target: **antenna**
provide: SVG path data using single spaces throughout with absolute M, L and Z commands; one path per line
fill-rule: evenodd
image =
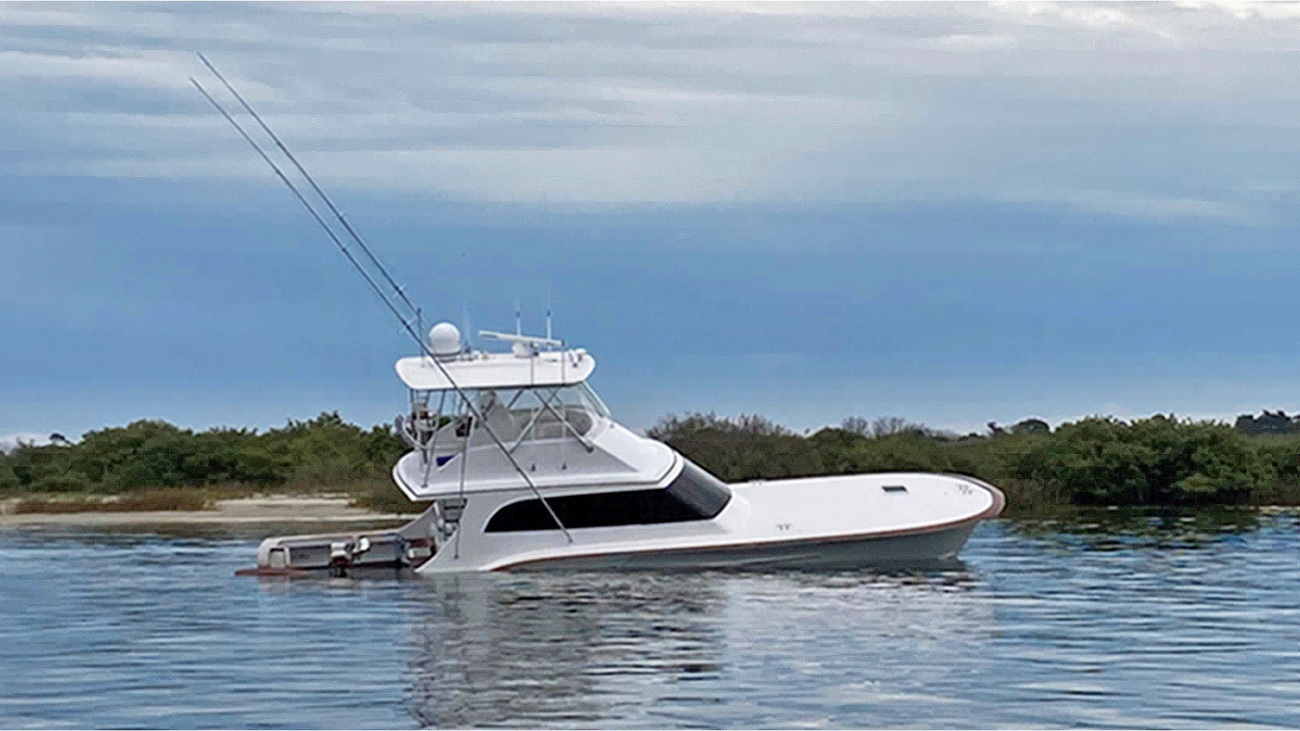
M 546 299 L 546 338 L 552 338 L 552 307 L 553 303 L 552 298 L 552 283 L 548 272 Z
M 371 289 L 400 322 L 403 328 L 418 345 L 421 351 L 453 388 L 477 423 L 483 425 L 485 431 L 539 500 L 569 542 L 573 543 L 572 536 L 523 468 L 494 431 L 487 425 L 482 413 L 435 355 L 429 344 L 416 327 L 420 322 L 420 309 L 413 304 L 402 289 L 325 193 L 281 141 L 243 98 L 200 52 L 197 56 L 223 84 L 274 141 L 281 152 L 294 166 L 338 220 L 354 242 L 360 247 L 373 267 L 406 307 L 410 315 L 404 315 L 392 298 L 378 283 L 370 271 L 357 259 L 348 246 L 283 170 L 216 99 L 193 77 L 188 78 L 208 102 L 225 118 L 268 165 L 340 250 Z
M 470 316 L 469 309 L 467 304 L 462 304 L 462 336 L 464 339 L 464 346 L 466 350 L 471 349 L 472 345 L 470 338 L 472 331 L 470 325 Z
M 552 339 L 552 321 L 554 270 L 556 259 L 556 238 L 554 222 L 548 192 L 543 189 L 542 194 L 542 208 L 545 219 L 545 228 L 546 236 L 549 246 L 549 255 L 546 259 L 546 267 L 547 271 L 546 284 L 546 338 Z
M 521 306 L 518 300 L 516 300 L 515 307 L 516 331 L 515 336 L 522 336 L 521 321 Z

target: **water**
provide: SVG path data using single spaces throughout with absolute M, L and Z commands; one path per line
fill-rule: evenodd
M 1102 514 L 1064 523 L 1001 520 L 981 525 L 963 555 L 964 565 L 941 571 L 740 574 L 728 573 L 488 575 L 429 580 L 253 580 L 231 576 L 250 562 L 259 533 L 7 529 L 0 532 L 0 654 L 6 667 L 0 699 L 0 727 L 293 727 L 530 726 L 597 727 L 1300 727 L 1300 520 L 1293 514 Z

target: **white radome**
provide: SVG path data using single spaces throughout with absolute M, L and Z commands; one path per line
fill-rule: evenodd
M 429 340 L 432 352 L 437 356 L 455 356 L 461 351 L 461 335 L 457 327 L 448 322 L 439 322 L 432 327 L 429 334 Z

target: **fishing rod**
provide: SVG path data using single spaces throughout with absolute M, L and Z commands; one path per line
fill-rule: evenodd
M 419 319 L 421 310 L 409 299 L 404 290 L 394 279 L 379 260 L 370 247 L 354 229 L 332 200 L 281 140 L 244 98 L 201 52 L 196 54 L 200 60 L 238 101 L 241 105 L 275 143 L 278 148 L 293 165 L 337 219 L 409 310 Z
M 487 423 L 480 411 L 444 366 L 419 331 L 412 326 L 411 319 L 419 320 L 420 309 L 413 304 L 387 270 L 330 199 L 279 138 L 234 88 L 200 52 L 197 56 L 223 84 L 274 141 L 279 149 L 293 164 L 343 226 L 398 297 L 415 314 L 414 318 L 404 316 L 392 299 L 353 254 L 347 244 L 327 223 L 325 219 L 271 157 L 215 98 L 193 77 L 188 78 L 209 103 L 227 120 L 270 167 L 279 179 L 294 195 L 394 316 L 461 399 L 473 418 L 484 430 L 522 478 L 564 534 L 569 543 L 573 543 L 573 537 L 545 498 L 511 452 Z

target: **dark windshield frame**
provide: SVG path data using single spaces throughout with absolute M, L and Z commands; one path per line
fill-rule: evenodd
M 547 502 L 568 529 L 645 525 L 706 520 L 716 517 L 731 500 L 732 494 L 725 484 L 688 460 L 683 459 L 683 469 L 667 488 L 614 491 L 548 497 Z M 495 512 L 484 529 L 488 533 L 548 530 L 559 530 L 558 526 L 537 498 L 508 503 Z

